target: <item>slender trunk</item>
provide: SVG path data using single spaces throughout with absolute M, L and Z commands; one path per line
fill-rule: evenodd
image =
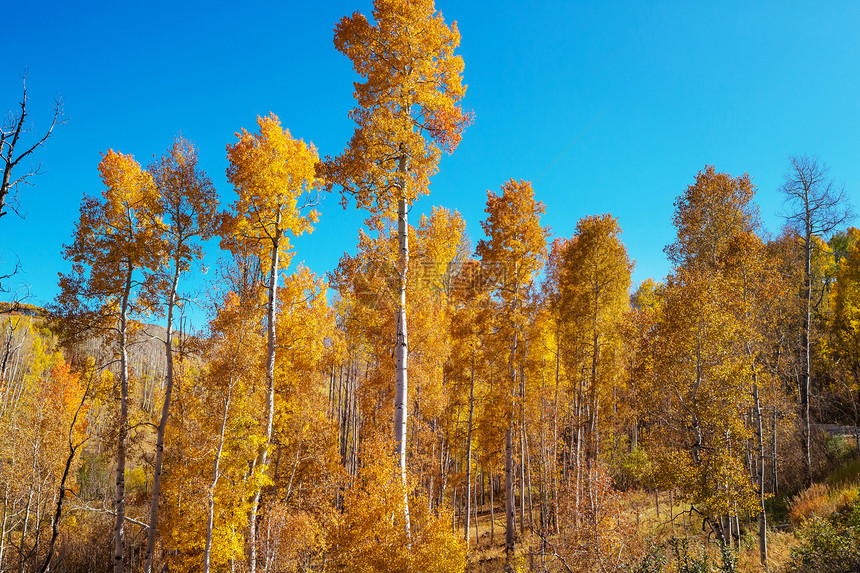
M 152 496 L 146 554 L 144 565 L 144 573 L 151 573 L 157 527 L 157 515 L 160 498 L 160 491 L 163 462 L 165 434 L 169 415 L 169 410 L 174 380 L 173 339 L 173 322 L 180 271 L 180 262 L 177 254 L 174 261 L 175 266 L 169 294 L 165 342 L 166 362 L 165 392 L 160 421 L 157 431 L 156 453 L 153 482 Z
M 73 443 L 74 430 L 78 417 L 85 402 L 89 388 L 88 385 L 74 414 L 69 431 L 69 453 L 66 459 L 63 473 L 61 478 L 54 516 L 52 522 L 52 532 L 48 549 L 42 565 L 39 569 L 39 573 L 45 573 L 48 571 L 55 549 L 57 539 L 59 535 L 59 523 L 62 516 L 63 503 L 67 489 L 66 484 L 74 458 L 78 449 L 86 440 L 78 444 Z M 2 555 L 0 555 L 0 568 L 2 568 Z
M 471 488 L 471 479 L 472 475 L 471 470 L 472 448 L 473 417 L 474 411 L 474 384 L 475 380 L 474 373 L 474 349 L 471 358 L 470 381 L 469 412 L 467 442 L 466 477 L 466 496 L 465 500 L 466 506 L 466 516 L 464 528 L 464 537 L 467 549 L 469 544 L 470 509 L 472 501 Z M 477 517 L 476 519 L 476 528 L 477 526 Z
M 597 313 L 596 308 L 593 328 L 592 353 L 590 380 L 588 393 L 590 414 L 589 419 L 589 442 L 587 450 L 587 459 L 596 461 L 599 456 L 598 429 L 597 431 L 598 422 L 597 418 L 598 414 L 598 385 L 599 337 L 597 331 L 596 319 Z
M 513 494 L 513 464 L 512 423 L 510 421 L 505 433 L 505 509 L 506 521 L 505 544 L 505 573 L 513 573 L 514 569 L 514 522 L 515 502 Z
M 520 534 L 524 537 L 526 504 L 526 483 L 525 460 L 525 439 L 524 435 L 525 429 L 525 416 L 524 412 L 525 396 L 525 378 L 524 367 L 520 363 L 520 433 L 520 469 L 519 473 L 520 493 Z
M 559 391 L 559 357 L 560 353 L 557 344 L 556 353 L 556 367 L 555 390 L 553 413 L 553 448 L 552 465 L 553 487 L 553 521 L 556 535 L 560 534 L 559 517 L 559 503 L 558 473 L 557 469 L 558 459 L 558 413 Z M 566 472 L 566 463 L 564 466 Z
M 526 455 L 526 470 L 527 474 L 522 477 L 525 481 L 527 475 L 526 490 L 528 498 L 529 524 L 530 531 L 534 531 L 533 501 L 532 494 L 532 477 L 530 453 L 528 438 L 528 433 L 523 425 L 523 438 Z
M 756 420 L 756 433 L 758 453 L 759 459 L 757 481 L 759 497 L 759 542 L 760 562 L 765 571 L 768 571 L 767 558 L 767 521 L 765 508 L 764 471 L 765 451 L 761 407 L 759 398 L 758 385 L 754 381 L 753 388 L 753 392 Z
M 399 254 L 398 260 L 399 294 L 396 312 L 397 324 L 395 359 L 396 386 L 395 391 L 395 450 L 404 490 L 404 516 L 407 535 L 410 530 L 406 465 L 408 386 L 407 368 L 408 364 L 408 348 L 406 302 L 407 277 L 409 264 L 408 213 L 406 198 L 407 160 L 406 154 L 401 150 L 398 166 L 400 193 L 398 201 L 398 232 Z
M 771 466 L 772 470 L 771 481 L 772 479 L 772 489 L 771 493 L 775 495 L 778 493 L 778 462 L 777 439 L 777 414 L 775 406 L 772 412 L 771 421 L 772 443 L 772 454 L 771 458 L 772 464 Z
M 473 503 L 474 511 L 474 524 L 475 534 L 476 546 L 479 544 L 480 540 L 478 529 L 478 505 L 477 500 Z M 478 486 L 477 481 L 474 485 L 474 497 L 477 498 L 478 494 Z M 476 473 L 476 481 L 477 479 L 477 471 Z
M 489 476 L 490 488 L 490 521 L 490 544 L 492 545 L 494 542 L 494 487 L 493 472 L 491 471 Z
M 223 415 L 219 435 L 219 440 L 215 455 L 212 479 L 208 492 L 207 507 L 207 522 L 203 564 L 203 573 L 209 573 L 210 569 L 210 561 L 213 531 L 214 529 L 214 504 L 215 492 L 220 475 L 220 460 L 222 455 L 227 421 L 228 417 L 232 391 L 232 384 L 230 384 L 225 402 Z
M 124 532 L 125 510 L 124 472 L 125 472 L 128 429 L 128 365 L 127 342 L 128 315 L 133 267 L 129 261 L 126 266 L 126 274 L 121 303 L 119 332 L 120 338 L 120 391 L 120 414 L 118 436 L 115 507 L 116 518 L 115 523 L 114 550 L 114 573 L 122 573 L 124 568 Z
M 804 307 L 804 312 L 802 317 L 801 338 L 801 345 L 802 367 L 800 386 L 801 413 L 803 426 L 804 454 L 804 461 L 807 485 L 812 486 L 811 433 L 810 410 L 811 366 L 810 358 L 811 354 L 810 331 L 812 319 L 811 288 L 812 277 L 811 272 L 811 233 L 808 228 L 805 235 L 805 259 L 804 280 L 802 296 Z
M 276 223 L 276 230 L 272 246 L 267 308 L 267 349 L 265 378 L 266 376 L 266 401 L 265 405 L 266 425 L 266 442 L 260 449 L 257 460 L 257 466 L 261 472 L 266 471 L 266 466 L 268 459 L 268 452 L 273 433 L 274 397 L 275 392 L 274 383 L 274 372 L 276 348 L 276 318 L 277 290 L 280 262 L 279 258 L 280 244 L 282 236 L 281 225 L 281 214 L 279 208 Z M 253 497 L 249 522 L 249 573 L 256 573 L 257 550 L 256 535 L 256 521 L 262 489 L 262 482 L 257 486 Z

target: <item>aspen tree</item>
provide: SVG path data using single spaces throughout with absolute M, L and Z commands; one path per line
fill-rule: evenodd
M 520 334 L 524 327 L 523 302 L 535 276 L 542 266 L 547 253 L 548 228 L 540 226 L 540 217 L 545 211 L 543 203 L 535 200 L 531 182 L 510 180 L 503 185 L 499 194 L 488 192 L 487 219 L 481 224 L 487 239 L 479 242 L 476 251 L 486 269 L 492 272 L 494 294 L 498 300 L 499 334 L 509 340 L 508 380 L 501 387 L 505 393 L 499 399 L 508 405 L 502 413 L 508 423 L 505 432 L 506 535 L 505 562 L 506 571 L 513 571 L 514 534 L 513 453 L 512 435 L 514 430 L 514 401 L 520 373 L 521 351 L 518 347 Z
M 124 570 L 125 473 L 128 431 L 129 372 L 128 355 L 128 331 L 132 313 L 141 309 L 141 303 L 135 295 L 141 269 L 154 267 L 160 254 L 153 247 L 157 225 L 153 214 L 157 211 L 155 185 L 152 177 L 130 156 L 109 150 L 103 156 L 99 169 L 105 188 L 100 199 L 86 195 L 81 206 L 81 216 L 75 228 L 73 244 L 65 246 L 65 257 L 73 263 L 72 274 L 60 276 L 60 293 L 54 305 L 68 329 L 75 334 L 95 330 L 112 333 L 116 336 L 119 357 L 120 409 L 116 467 L 115 519 L 113 570 L 118 573 Z
M 395 221 L 398 235 L 395 372 L 395 449 L 402 479 L 406 479 L 408 384 L 407 291 L 409 268 L 409 230 L 407 218 L 410 207 L 420 196 L 427 194 L 430 177 L 436 172 L 441 153 L 454 151 L 470 118 L 459 106 L 466 90 L 462 83 L 463 60 L 454 54 L 460 39 L 456 24 L 449 27 L 436 9 L 432 0 L 375 0 L 372 15 L 374 23 L 358 12 L 343 18 L 335 29 L 334 46 L 350 58 L 363 81 L 355 84 L 356 107 L 349 114 L 356 123 L 355 132 L 343 154 L 334 159 L 327 159 L 324 171 L 326 180 L 343 188 L 344 197 L 352 196 L 359 207 L 371 210 L 373 224 L 380 228 L 387 221 Z M 408 530 L 408 502 L 404 507 Z
M 585 217 L 578 222 L 575 235 L 563 253 L 560 306 L 564 309 L 566 329 L 579 329 L 582 333 L 575 338 L 583 346 L 575 351 L 588 375 L 587 409 L 589 413 L 588 428 L 588 459 L 596 460 L 599 456 L 599 415 L 602 399 L 611 394 L 612 385 L 620 378 L 621 325 L 629 306 L 628 293 L 633 265 L 619 236 L 621 232 L 617 220 L 610 215 Z
M 654 440 L 662 438 L 668 447 L 657 455 L 664 460 L 661 467 L 671 485 L 678 486 L 704 516 L 720 543 L 731 544 L 727 517 L 741 510 L 755 511 L 759 505 L 754 486 L 744 466 L 744 447 L 751 434 L 745 423 L 746 414 L 751 406 L 750 379 L 754 361 L 744 342 L 751 339 L 750 328 L 746 325 L 742 273 L 733 272 L 737 263 L 731 259 L 742 242 L 753 236 L 758 226 L 758 211 L 753 201 L 755 190 L 748 175 L 735 178 L 707 166 L 677 200 L 674 219 L 678 239 L 665 250 L 675 267 L 663 291 L 656 326 L 648 334 L 655 339 L 646 344 L 655 354 L 643 356 L 639 371 L 651 380 L 650 395 Z
M 189 270 L 192 262 L 202 259 L 203 251 L 198 241 L 207 239 L 214 233 L 218 201 L 216 192 L 206 174 L 198 168 L 197 151 L 192 144 L 180 136 L 158 162 L 150 167 L 158 193 L 157 205 L 161 220 L 159 243 L 163 256 L 158 273 L 151 275 L 151 296 L 156 299 L 163 297 L 167 308 L 165 342 L 166 358 L 165 394 L 156 439 L 156 451 L 148 534 L 144 566 L 145 573 L 151 573 L 155 545 L 165 438 L 174 381 L 174 316 L 179 300 L 179 283 L 181 275 Z
M 318 220 L 318 212 L 308 209 L 316 199 L 315 192 L 323 182 L 315 174 L 318 158 L 316 149 L 300 140 L 293 139 L 288 130 L 283 129 L 278 118 L 273 114 L 258 118 L 259 132 L 253 134 L 243 129 L 237 136 L 240 141 L 228 147 L 229 166 L 227 174 L 238 195 L 238 199 L 224 218 L 222 246 L 235 251 L 250 249 L 262 260 L 266 260 L 266 325 L 265 382 L 264 443 L 260 446 L 254 469 L 261 477 L 253 497 L 249 526 L 249 571 L 256 572 L 257 550 L 256 529 L 258 508 L 263 485 L 262 476 L 266 470 L 273 431 L 275 383 L 277 297 L 279 277 L 291 260 L 289 235 L 298 236 L 313 229 L 312 225 Z
M 793 157 L 789 158 L 790 165 L 784 177 L 784 182 L 779 190 L 784 195 L 787 208 L 787 224 L 800 236 L 803 253 L 803 271 L 800 297 L 803 307 L 799 336 L 800 344 L 801 370 L 799 382 L 800 409 L 804 427 L 803 433 L 804 461 L 808 485 L 812 484 L 811 423 L 810 417 L 812 322 L 814 308 L 813 285 L 813 260 L 816 249 L 816 238 L 829 234 L 853 216 L 845 191 L 830 177 L 828 166 L 814 157 L 805 156 Z

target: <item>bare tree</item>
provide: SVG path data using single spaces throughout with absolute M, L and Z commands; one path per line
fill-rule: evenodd
M 20 216 L 17 207 L 18 187 L 23 184 L 30 184 L 29 179 L 39 173 L 39 166 L 32 167 L 29 171 L 13 179 L 12 173 L 20 161 L 32 153 L 46 142 L 53 132 L 55 127 L 64 123 L 61 99 L 55 99 L 53 117 L 48 128 L 41 137 L 31 144 L 24 144 L 22 137 L 26 138 L 26 134 L 30 132 L 32 128 L 27 121 L 28 115 L 27 104 L 28 100 L 26 79 L 24 75 L 22 97 L 19 104 L 19 111 L 9 111 L 0 129 L 0 163 L 3 167 L 2 182 L 0 186 L 0 218 L 7 214 L 7 207 Z M 10 198 L 9 193 L 13 192 Z
M 800 336 L 800 376 L 798 381 L 805 453 L 804 462 L 808 482 L 812 484 L 812 471 L 810 441 L 810 386 L 811 376 L 810 353 L 810 331 L 813 311 L 812 288 L 813 279 L 811 262 L 815 246 L 813 236 L 825 237 L 854 216 L 843 186 L 837 184 L 831 176 L 827 165 L 813 156 L 792 156 L 780 190 L 785 196 L 787 224 L 796 231 L 801 239 L 804 257 L 803 283 L 800 294 L 802 309 Z

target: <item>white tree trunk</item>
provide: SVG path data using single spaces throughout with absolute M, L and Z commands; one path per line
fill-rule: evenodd
M 128 427 L 128 369 L 127 340 L 128 313 L 133 267 L 128 262 L 126 272 L 126 278 L 121 303 L 120 326 L 120 362 L 121 366 L 120 379 L 121 386 L 119 431 L 117 457 L 115 507 L 116 518 L 115 524 L 114 573 L 122 573 L 124 568 L 124 531 L 125 509 L 124 475 L 126 462 L 126 458 Z
M 404 516 L 407 533 L 411 532 L 408 499 L 406 464 L 408 388 L 407 364 L 408 350 L 406 302 L 406 295 L 409 261 L 408 218 L 408 206 L 405 198 L 406 186 L 406 155 L 401 153 L 398 169 L 400 180 L 400 197 L 398 201 L 398 240 L 399 256 L 398 260 L 399 292 L 397 307 L 397 327 L 395 353 L 396 386 L 395 391 L 395 448 L 404 490 Z
M 753 392 L 756 420 L 756 431 L 758 454 L 759 458 L 757 466 L 758 470 L 757 481 L 759 497 L 759 540 L 760 562 L 765 571 L 768 571 L 767 536 L 767 521 L 765 507 L 764 477 L 765 451 L 761 407 L 759 398 L 758 385 L 754 381 Z
M 264 472 L 273 433 L 274 396 L 274 372 L 276 348 L 276 311 L 280 240 L 282 235 L 280 230 L 281 216 L 280 209 L 276 221 L 277 227 L 273 241 L 271 256 L 270 277 L 268 288 L 267 319 L 267 332 L 266 381 L 266 442 L 258 454 L 257 467 Z M 249 523 L 249 573 L 256 573 L 256 520 L 262 489 L 261 484 L 256 490 L 253 498 Z
M 166 355 L 166 368 L 165 393 L 160 421 L 157 431 L 156 456 L 155 463 L 147 545 L 144 567 L 144 573 L 151 573 L 157 527 L 157 515 L 160 498 L 160 490 L 164 448 L 164 442 L 174 379 L 173 340 L 173 316 L 175 308 L 180 270 L 180 261 L 176 256 L 174 274 L 171 284 L 168 306 L 165 343 Z

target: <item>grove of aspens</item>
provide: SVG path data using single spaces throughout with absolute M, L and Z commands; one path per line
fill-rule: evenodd
M 0 571 L 33 572 L 578 572 L 860 572 L 860 230 L 851 226 L 851 204 L 824 160 L 804 154 L 787 158 L 780 193 L 785 201 L 784 227 L 776 236 L 763 231 L 752 177 L 704 164 L 677 193 L 672 221 L 677 237 L 664 251 L 672 269 L 663 280 L 635 284 L 619 221 L 610 214 L 579 214 L 574 235 L 556 238 L 540 220 L 545 211 L 539 184 L 513 178 L 487 192 L 483 238 L 472 243 L 460 214 L 441 205 L 409 220 L 412 205 L 428 193 L 442 155 L 453 153 L 476 118 L 462 103 L 466 91 L 457 25 L 439 15 L 432 0 L 375 0 L 371 19 L 357 12 L 337 22 L 333 44 L 355 67 L 354 133 L 341 154 L 322 158 L 313 144 L 294 137 L 274 114 L 258 117 L 225 145 L 234 202 L 223 205 L 191 142 L 179 136 L 146 166 L 119 150 L 107 149 L 96 167 L 104 185 L 82 199 L 78 222 L 62 253 L 71 270 L 59 274 L 59 296 L 45 309 L 3 292 L 0 341 Z M 367 216 L 354 249 L 323 277 L 296 263 L 292 239 L 315 230 L 327 194 Z M 215 244 L 222 250 L 198 304 L 204 323 L 189 329 L 187 285 Z M 24 150 L 12 123 L 0 145 L 6 165 L 0 212 L 21 168 L 14 159 Z M 38 207 L 29 187 L 19 199 Z M 16 274 L 3 270 L 0 289 Z

